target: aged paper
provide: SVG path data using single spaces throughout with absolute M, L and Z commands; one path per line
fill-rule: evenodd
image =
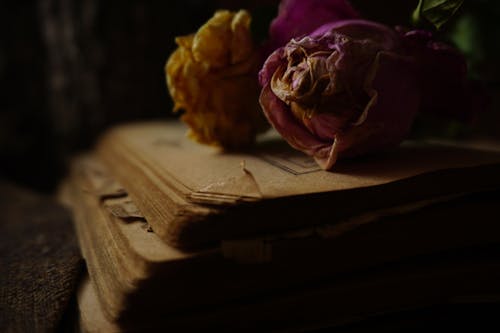
M 391 151 L 340 162 L 329 172 L 320 170 L 311 158 L 291 148 L 274 133 L 270 132 L 260 139 L 255 148 L 248 152 L 231 153 L 192 142 L 185 136 L 186 128 L 180 122 L 152 122 L 124 125 L 113 129 L 104 136 L 97 147 L 98 154 L 112 175 L 124 188 L 159 237 L 172 246 L 187 249 L 195 249 L 213 245 L 223 239 L 243 238 L 251 235 L 338 223 L 351 217 L 404 205 L 467 193 L 491 190 L 500 188 L 500 153 L 440 144 L 406 142 Z
M 210 196 L 234 196 L 244 199 L 274 198 L 278 197 L 344 190 L 384 184 L 439 170 L 470 167 L 500 162 L 500 154 L 496 153 L 458 147 L 406 142 L 398 149 L 348 161 L 342 161 L 330 172 L 320 170 L 313 159 L 291 148 L 272 133 L 263 138 L 252 152 L 244 153 L 225 153 L 216 148 L 200 145 L 189 140 L 185 136 L 186 127 L 179 123 L 155 122 L 151 123 L 129 125 L 115 129 L 108 138 L 123 145 L 132 155 L 139 156 L 144 167 L 152 170 L 186 195 L 195 198 L 200 197 L 206 200 Z M 248 173 L 252 175 L 252 185 L 249 181 Z

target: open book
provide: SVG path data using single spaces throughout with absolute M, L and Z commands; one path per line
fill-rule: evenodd
M 407 142 L 397 149 L 380 154 L 338 163 L 332 172 L 321 171 L 311 158 L 294 150 L 272 133 L 260 140 L 254 150 L 243 153 L 227 153 L 189 141 L 185 136 L 185 127 L 177 122 L 153 122 L 125 125 L 111 130 L 97 145 L 98 155 L 115 179 L 123 185 L 154 231 L 163 241 L 174 247 L 192 250 L 218 245 L 220 241 L 252 237 L 286 231 L 329 226 L 328 233 L 339 233 L 344 229 L 388 215 L 419 208 L 433 202 L 446 200 L 465 194 L 500 188 L 500 153 L 445 145 Z

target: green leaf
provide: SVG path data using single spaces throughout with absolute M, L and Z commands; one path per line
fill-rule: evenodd
M 413 21 L 417 23 L 421 22 L 423 18 L 428 21 L 432 24 L 438 29 L 440 29 L 457 11 L 461 6 L 465 0 L 419 0 L 419 4 L 413 14 Z
M 422 7 L 423 0 L 419 0 L 419 2 L 416 9 L 414 11 L 412 15 L 412 19 L 414 24 L 418 26 L 421 21 L 421 17 Z

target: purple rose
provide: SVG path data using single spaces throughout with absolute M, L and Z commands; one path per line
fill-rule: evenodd
M 408 54 L 401 35 L 384 25 L 362 20 L 347 20 L 324 25 L 308 36 L 293 40 L 270 55 L 259 74 L 260 83 L 263 87 L 260 98 L 261 105 L 268 120 L 290 145 L 312 156 L 323 169 L 331 169 L 338 158 L 350 157 L 394 146 L 400 143 L 408 133 L 421 101 L 416 58 Z
M 411 54 L 417 59 L 419 78 L 422 95 L 420 112 L 448 117 L 463 121 L 471 120 L 477 115 L 475 111 L 486 108 L 487 100 L 480 88 L 473 85 L 467 78 L 467 65 L 464 56 L 456 49 L 442 42 L 435 41 L 430 31 L 418 30 L 408 31 L 400 27 L 396 27 L 402 37 L 407 53 Z
M 352 7 L 347 0 L 283 0 L 280 5 L 278 15 L 272 22 L 269 31 L 270 38 L 268 47 L 271 53 L 277 48 L 285 45 L 290 39 L 303 36 L 312 32 L 317 28 L 325 24 L 341 20 L 361 18 L 360 16 Z

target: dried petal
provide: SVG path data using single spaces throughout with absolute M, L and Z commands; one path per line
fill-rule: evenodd
M 267 60 L 259 75 L 262 88 L 260 101 L 267 118 L 276 129 L 293 147 L 313 156 L 322 168 L 330 170 L 338 158 L 350 157 L 394 146 L 400 143 L 409 130 L 419 106 L 420 95 L 414 57 L 406 55 L 399 35 L 392 29 L 377 23 L 360 20 L 345 20 L 322 26 L 308 36 L 289 42 L 286 46 L 275 51 Z
M 269 30 L 270 38 L 269 47 L 271 52 L 277 48 L 283 46 L 293 38 L 301 37 L 312 32 L 324 24 L 342 20 L 360 18 L 360 16 L 346 0 L 283 0 L 280 5 L 278 15 L 273 21 Z
M 251 38 L 250 29 L 250 14 L 242 9 L 240 12 L 219 11 L 193 35 L 176 38 L 177 48 L 169 58 L 165 67 L 168 89 L 174 101 L 174 111 L 182 109 L 186 111 L 181 119 L 190 126 L 189 136 L 198 142 L 233 149 L 246 146 L 254 142 L 256 134 L 267 128 L 257 101 L 259 88 L 256 78 L 258 57 Z

